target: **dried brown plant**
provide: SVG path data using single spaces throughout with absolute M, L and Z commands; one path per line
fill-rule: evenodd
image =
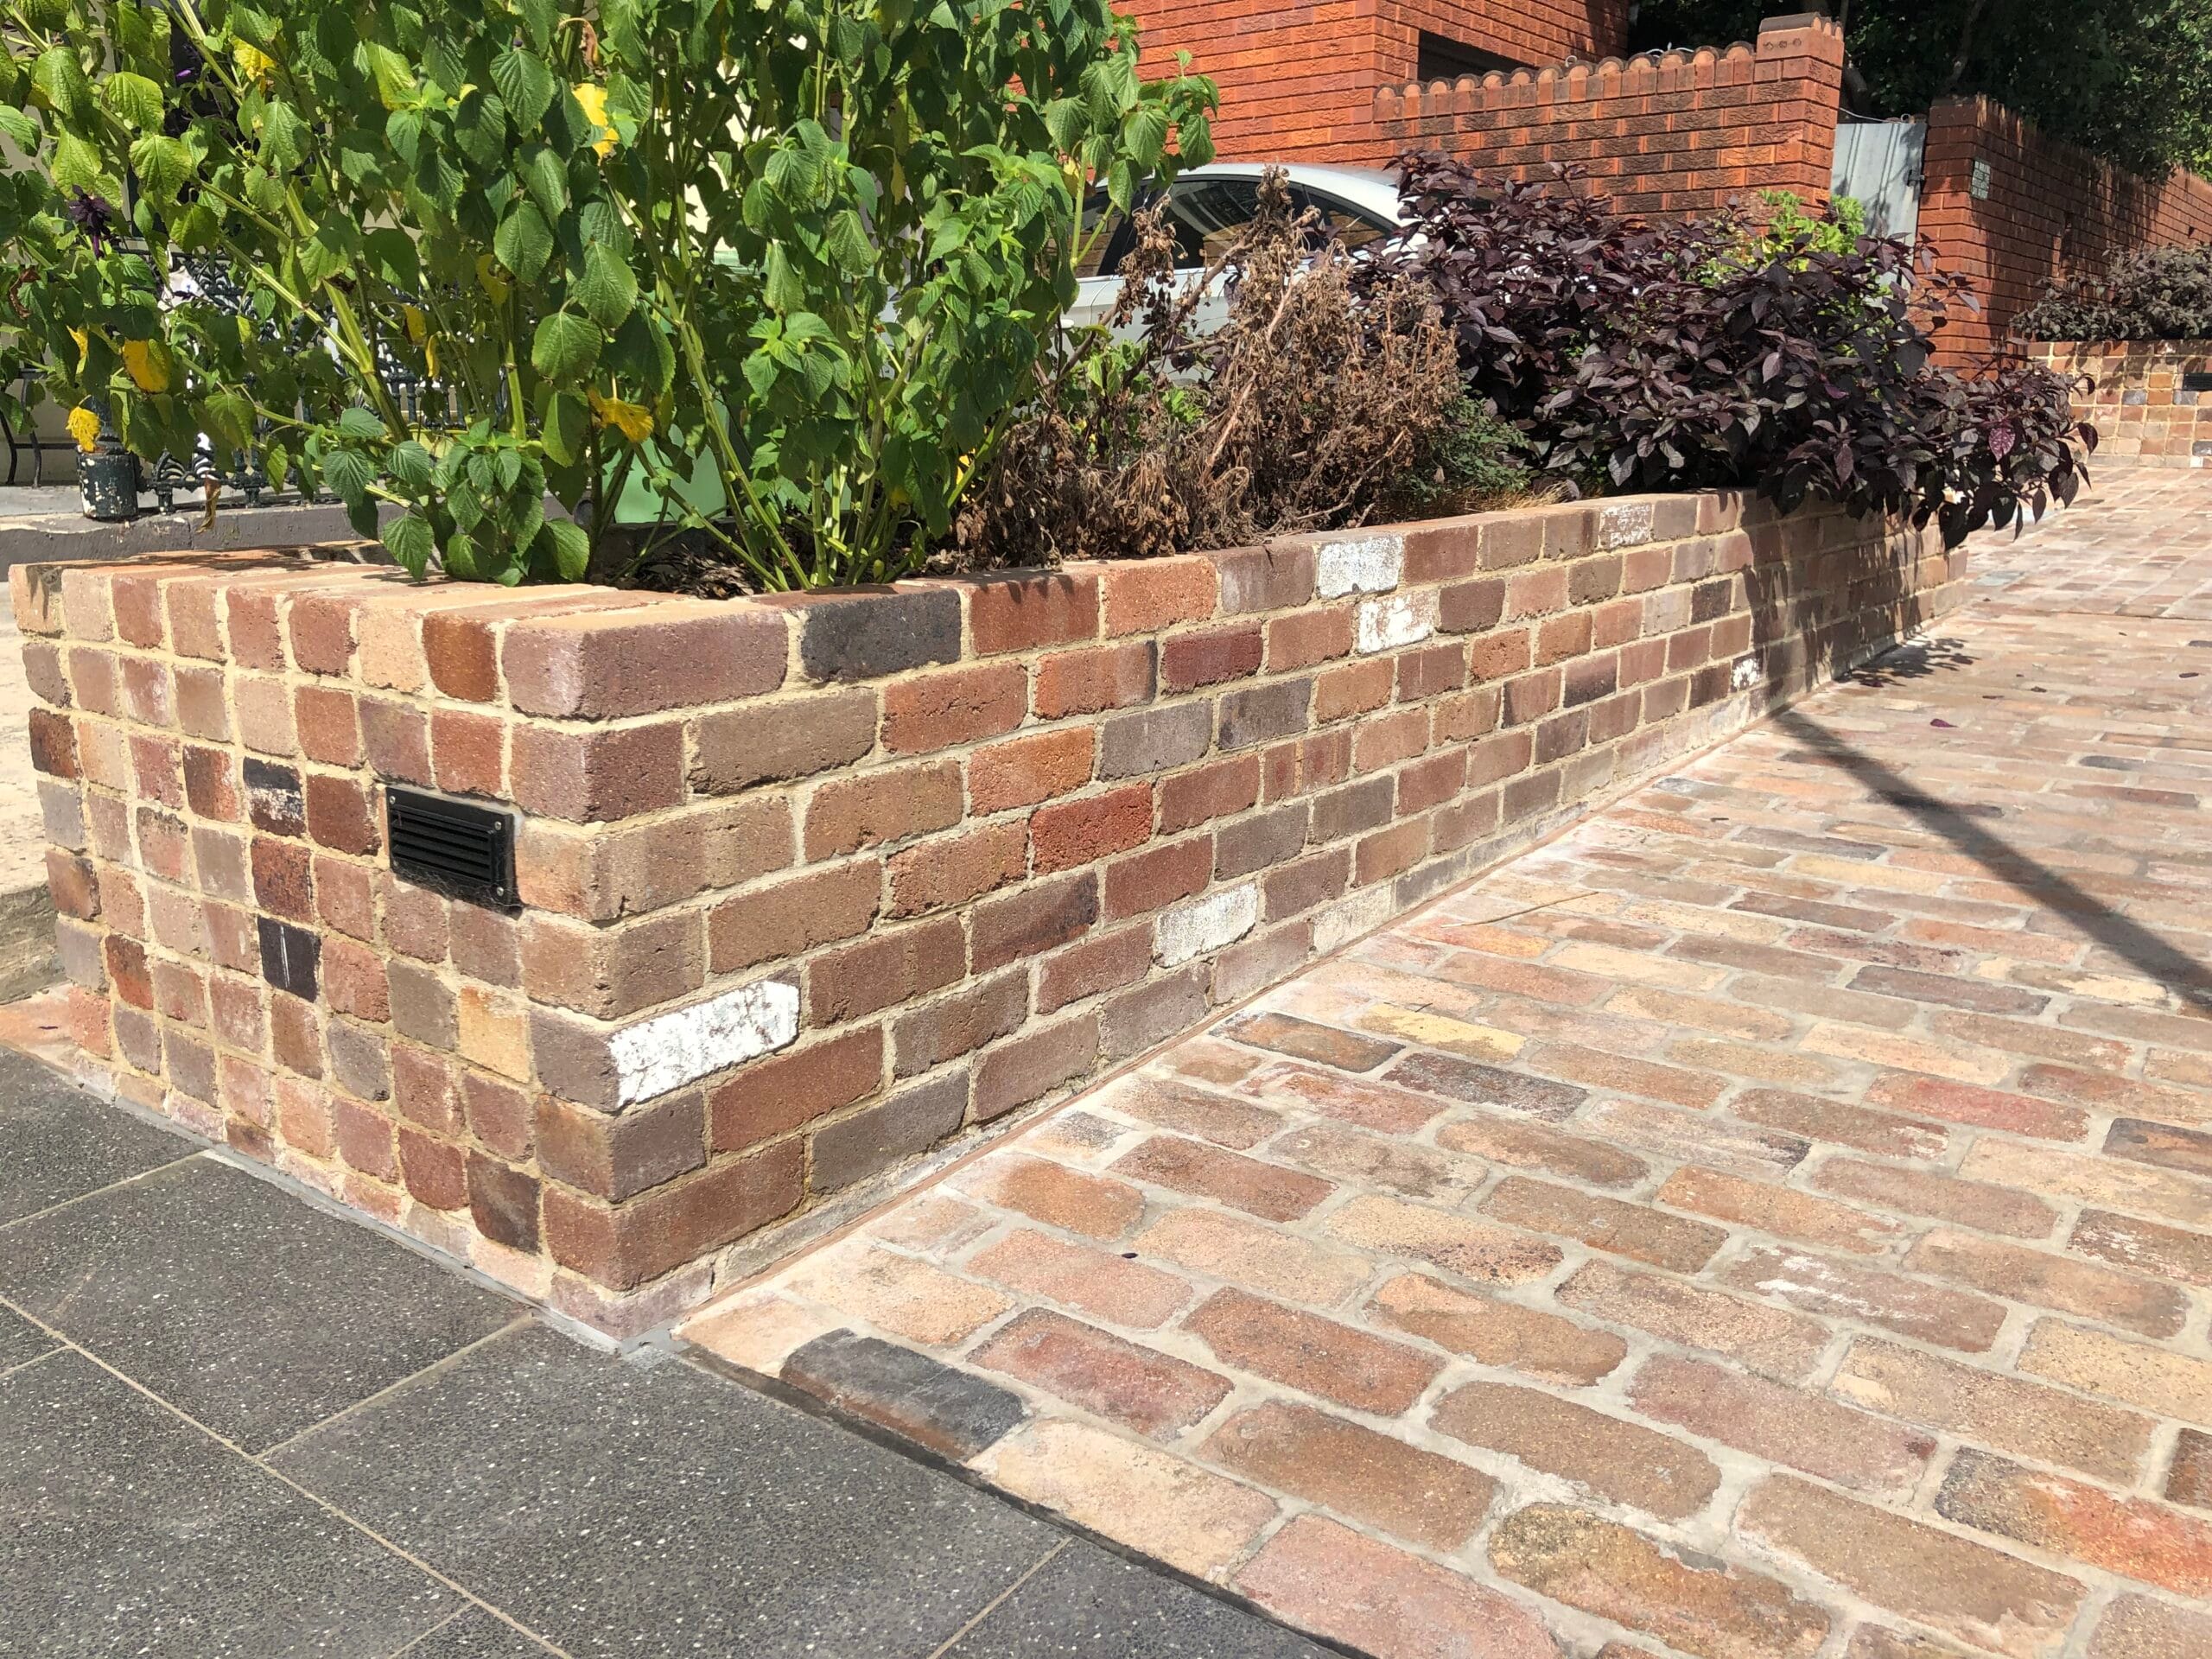
M 1249 543 L 1268 535 L 1364 523 L 1428 459 L 1460 394 L 1456 347 L 1425 287 L 1400 280 L 1353 284 L 1353 256 L 1317 235 L 1313 215 L 1295 213 L 1283 174 L 1271 170 L 1261 181 L 1256 217 L 1221 258 L 1202 272 L 1177 280 L 1174 239 L 1159 208 L 1141 213 L 1110 327 L 1141 329 L 1133 341 L 1080 340 L 1042 372 L 1033 412 L 1008 431 L 960 524 L 962 545 L 972 563 L 1005 564 L 1093 557 L 1136 557 Z M 1203 337 L 1193 327 L 1203 300 L 1226 287 L 1230 301 L 1226 326 Z

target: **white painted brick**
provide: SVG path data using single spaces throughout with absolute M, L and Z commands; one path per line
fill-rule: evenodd
M 1155 921 L 1154 957 L 1161 965 L 1175 966 L 1243 938 L 1256 925 L 1260 912 L 1260 894 L 1257 882 L 1248 882 L 1197 899 L 1162 912 Z
M 1599 512 L 1595 526 L 1595 547 L 1600 550 L 1649 543 L 1653 538 L 1656 512 L 1655 504 L 1631 502 L 1604 507 Z
M 1371 653 L 1417 643 L 1433 635 L 1439 624 L 1439 596 L 1434 589 L 1425 589 L 1362 602 L 1357 612 L 1357 649 L 1363 653 Z
M 607 1042 L 618 1083 L 618 1102 L 622 1107 L 652 1099 L 719 1070 L 789 1046 L 798 1033 L 799 998 L 795 985 L 766 980 L 697 1003 L 658 1014 L 613 1033 Z
M 1317 597 L 1335 598 L 1355 593 L 1383 593 L 1395 588 L 1402 579 L 1404 546 L 1402 536 L 1388 534 L 1321 543 L 1317 553 Z
M 1758 685 L 1762 678 L 1758 656 L 1754 653 L 1746 655 L 1736 660 L 1732 668 L 1732 689 L 1739 691 Z
M 1313 925 L 1313 943 L 1316 954 L 1326 954 L 1389 922 L 1394 913 L 1390 885 L 1383 882 L 1315 912 Z

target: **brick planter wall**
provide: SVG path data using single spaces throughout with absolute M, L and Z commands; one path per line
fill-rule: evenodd
M 668 1318 L 739 1270 L 849 1215 L 912 1161 L 1074 1088 L 1427 897 L 1950 604 L 1963 556 L 1824 510 L 1780 519 L 1734 497 L 1707 494 L 1519 512 L 1190 557 L 725 604 L 588 588 L 515 593 L 276 556 L 21 568 L 13 575 L 36 709 L 32 716 L 74 1033 L 94 1077 L 617 1334 Z M 387 782 L 510 804 L 518 811 L 517 912 L 453 900 L 391 874 L 385 847 Z
M 2034 361 L 2070 378 L 2088 376 L 2094 386 L 2076 386 L 2075 415 L 2097 425 L 2101 439 L 2097 458 L 2177 467 L 2212 467 L 2212 391 L 2183 389 L 2185 376 L 2212 373 L 2212 341 L 2147 341 L 2140 342 L 2037 342 L 2027 347 Z

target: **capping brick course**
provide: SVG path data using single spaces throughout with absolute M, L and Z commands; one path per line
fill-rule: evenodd
M 1949 607 L 1963 567 L 1928 537 L 1817 509 L 1780 519 L 1761 503 L 1719 493 L 1607 501 L 1277 541 L 1265 549 L 727 603 L 602 589 L 505 593 L 283 554 L 16 568 L 13 596 L 41 702 L 32 716 L 72 1013 L 86 1067 L 117 1088 L 618 1335 L 661 1321 L 706 1294 L 725 1250 L 753 1262 L 846 1212 L 918 1156 L 1069 1091 L 1476 871 Z M 383 787 L 430 783 L 517 808 L 519 913 L 511 918 L 414 886 L 385 868 Z M 187 732 L 168 688 L 203 676 Z

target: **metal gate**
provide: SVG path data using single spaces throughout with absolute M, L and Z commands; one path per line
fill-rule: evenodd
M 1882 122 L 1846 120 L 1838 129 L 1831 189 L 1832 196 L 1851 196 L 1865 207 L 1869 233 L 1911 240 L 1916 236 L 1923 182 L 1926 127 L 1924 118 Z

